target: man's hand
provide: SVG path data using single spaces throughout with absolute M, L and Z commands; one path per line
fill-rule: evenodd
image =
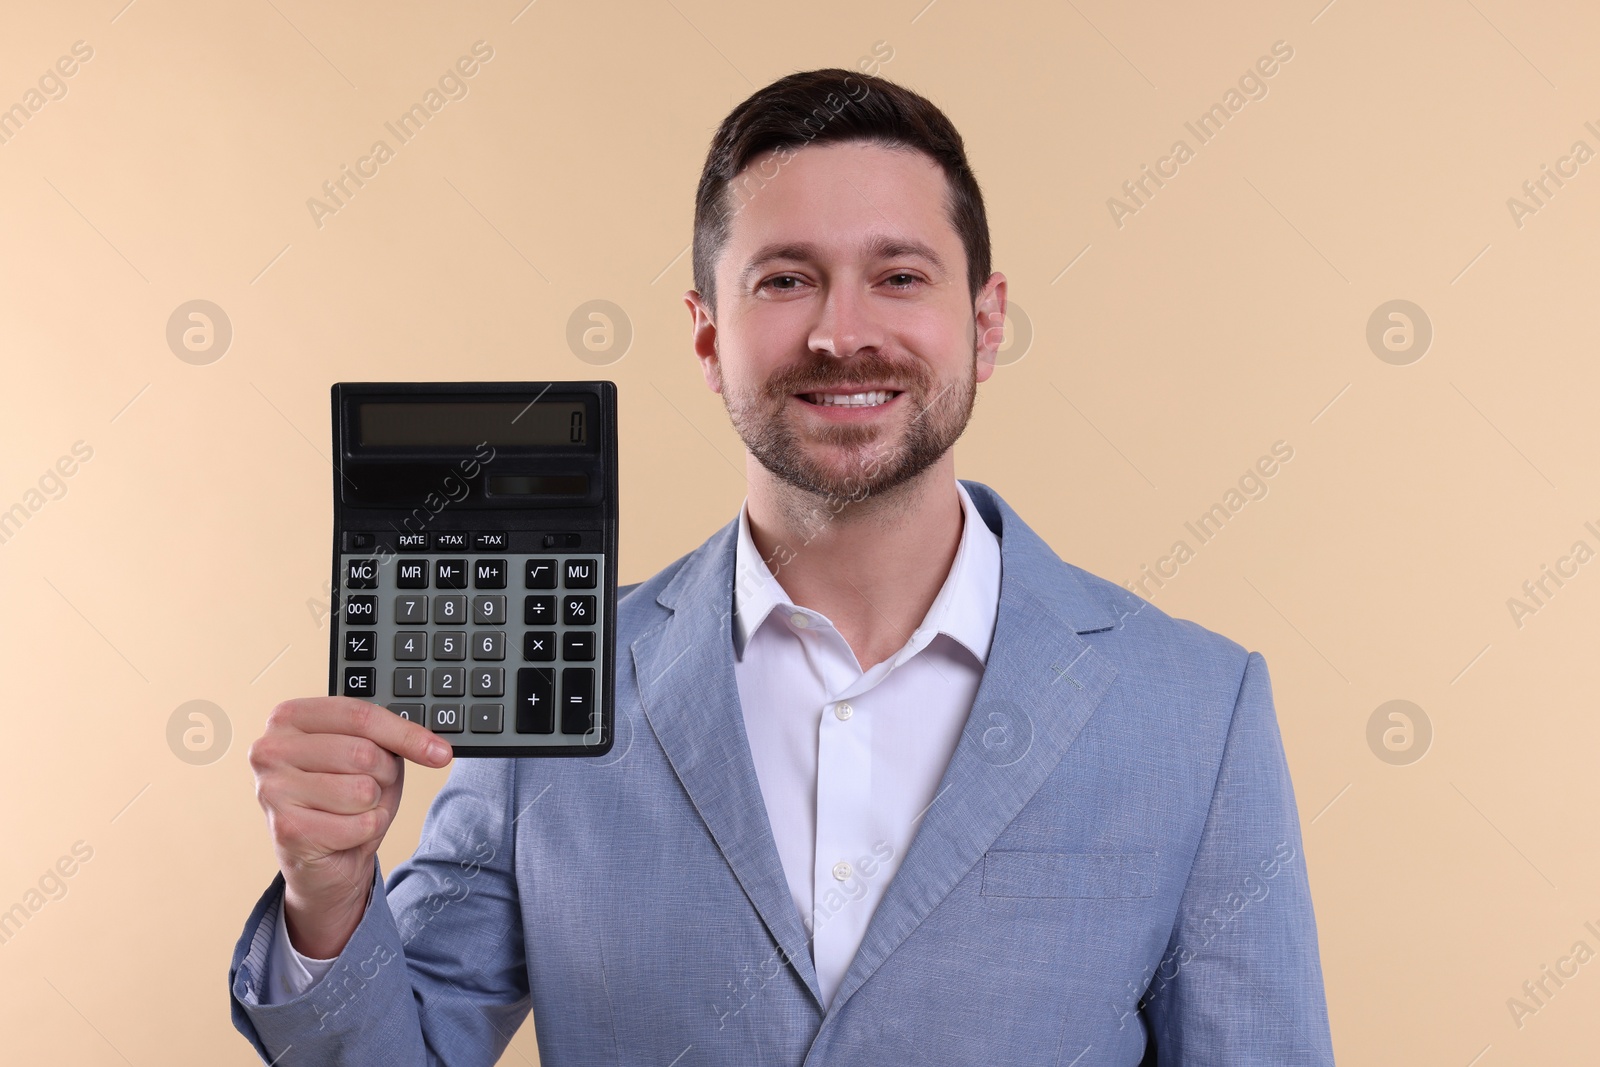
M 348 697 L 315 697 L 286 700 L 272 709 L 263 735 L 251 745 L 248 756 L 256 778 L 256 795 L 265 812 L 286 886 L 284 916 L 293 946 L 304 955 L 324 959 L 337 956 L 359 924 L 368 900 L 375 854 L 397 811 L 402 791 L 404 758 L 435 769 L 449 764 L 452 755 L 448 744 L 419 724 L 407 721 L 382 706 Z

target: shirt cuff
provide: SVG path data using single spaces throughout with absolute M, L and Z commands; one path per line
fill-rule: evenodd
M 276 908 L 275 933 L 269 951 L 266 977 L 262 987 L 261 1004 L 266 1005 L 285 1003 L 303 994 L 319 982 L 337 960 L 337 956 L 329 959 L 318 959 L 306 956 L 293 947 L 287 931 L 283 900 L 281 896 Z

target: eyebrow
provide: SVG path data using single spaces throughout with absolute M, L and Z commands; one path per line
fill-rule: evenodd
M 941 275 L 947 273 L 943 260 L 929 245 L 913 239 L 876 235 L 864 241 L 861 249 L 866 259 L 890 259 L 906 257 L 915 257 L 927 260 Z M 741 273 L 740 280 L 743 285 L 765 265 L 778 260 L 814 261 L 819 258 L 819 247 L 809 242 L 779 242 L 760 247 Z

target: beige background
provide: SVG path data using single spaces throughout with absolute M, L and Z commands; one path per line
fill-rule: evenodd
M 324 687 L 328 631 L 313 611 L 327 581 L 330 498 L 328 384 L 336 380 L 614 378 L 622 403 L 622 580 L 641 580 L 731 518 L 743 495 L 741 447 L 692 363 L 684 306 L 693 191 L 710 133 L 732 104 L 782 73 L 891 53 L 881 72 L 934 98 L 962 130 L 988 201 L 997 258 L 1033 338 L 1014 337 L 959 450 L 960 475 L 992 484 L 1069 560 L 1119 582 L 1138 578 L 1278 440 L 1294 458 L 1151 598 L 1266 655 L 1301 809 L 1340 1063 L 1543 1064 L 1590 1061 L 1600 1029 L 1600 963 L 1590 963 L 1518 1027 L 1506 1002 L 1600 927 L 1594 657 L 1600 564 L 1586 564 L 1518 627 L 1506 602 L 1580 541 L 1600 549 L 1593 348 L 1600 162 L 1589 162 L 1519 227 L 1506 201 L 1581 140 L 1600 151 L 1600 18 L 1591 4 L 1461 0 L 1126 5 L 1100 0 L 1008 7 L 962 0 L 764 5 L 702 1 L 316 4 L 305 1 L 6 3 L 0 33 L 0 108 L 19 102 L 78 40 L 94 53 L 0 148 L 0 340 L 5 356 L 0 506 L 29 512 L 0 548 L 8 736 L 0 910 L 20 902 L 78 841 L 93 853 L 0 949 L 0 1043 L 12 1063 L 251 1063 L 227 1016 L 226 962 L 245 915 L 275 869 L 244 753 L 275 701 Z M 480 39 L 494 59 L 320 229 L 305 204 Z M 1278 40 L 1294 58 L 1138 212 L 1115 223 L 1106 201 L 1157 159 Z M 1365 340 L 1368 316 L 1390 299 L 1413 300 L 1433 323 L 1432 347 L 1408 366 L 1380 360 Z M 635 336 L 620 360 L 595 368 L 567 347 L 567 318 L 592 298 L 622 307 Z M 166 342 L 168 316 L 194 298 L 216 302 L 232 324 L 231 346 L 206 366 L 179 360 Z M 1389 699 L 1415 701 L 1433 727 L 1426 759 L 1395 766 L 1368 745 L 1368 718 Z M 205 766 L 180 761 L 166 740 L 173 710 L 197 698 L 223 708 L 233 739 Z M 439 775 L 412 770 L 402 817 L 381 854 L 386 870 L 410 852 Z M 27 494 L 79 440 L 93 452 L 51 496 Z M 530 1023 L 503 1062 L 537 1061 Z

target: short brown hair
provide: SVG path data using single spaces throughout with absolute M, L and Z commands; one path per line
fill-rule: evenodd
M 951 223 L 963 242 L 966 257 L 969 292 L 974 301 L 991 273 L 991 246 L 982 194 L 966 158 L 962 138 L 944 113 L 923 96 L 885 79 L 836 67 L 792 73 L 757 91 L 734 108 L 723 121 L 712 139 L 696 194 L 692 260 L 695 287 L 711 309 L 715 311 L 715 261 L 728 240 L 730 222 L 739 209 L 732 183 L 752 160 L 770 151 L 831 142 L 860 141 L 926 153 L 945 173 L 948 187 L 947 208 Z

